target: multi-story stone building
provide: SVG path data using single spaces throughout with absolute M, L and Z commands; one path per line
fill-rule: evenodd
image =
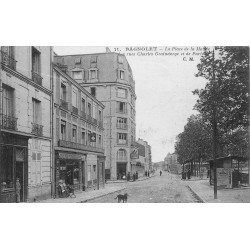
M 69 71 L 72 78 L 88 91 L 93 96 L 103 103 L 105 107 L 104 112 L 104 126 L 105 130 L 104 139 L 104 144 L 106 160 L 106 166 L 105 173 L 107 179 L 114 179 L 131 171 L 131 161 L 130 157 L 131 149 L 131 144 L 135 139 L 136 135 L 135 106 L 136 97 L 135 90 L 135 84 L 130 66 L 125 56 L 121 54 L 114 53 L 108 52 L 110 53 L 87 54 L 79 55 L 56 56 L 54 61 L 63 65 L 67 65 Z
M 105 163 L 103 137 L 104 137 L 103 118 L 103 113 L 104 105 L 100 102 L 92 95 L 73 79 L 69 75 L 68 68 L 59 64 L 53 64 L 53 90 L 54 102 L 54 137 L 55 169 L 54 175 L 55 182 L 54 191 L 55 195 L 60 181 L 74 186 L 74 189 L 83 190 L 87 188 L 96 188 L 103 187 L 105 182 Z
M 0 198 L 2 202 L 31 201 L 44 198 L 51 196 L 51 158 L 52 147 L 51 140 L 52 132 L 51 113 L 52 107 L 51 68 L 52 48 L 40 46 L 18 46 L 14 47 L 10 46 L 2 46 L 0 58 L 1 62 L 0 73 L 0 187 Z
M 178 162 L 177 159 L 177 155 L 174 153 L 170 154 L 169 152 L 166 157 L 164 159 L 164 170 L 168 171 L 168 172 L 176 174 L 180 174 L 181 172 L 181 166 Z

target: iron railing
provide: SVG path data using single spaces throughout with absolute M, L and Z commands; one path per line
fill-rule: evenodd
M 128 125 L 124 123 L 117 123 L 116 127 L 119 129 L 127 130 L 128 129 Z
M 33 71 L 32 72 L 32 80 L 36 83 L 40 85 L 42 85 L 42 80 L 43 78 L 37 73 Z
M 64 101 L 66 100 L 60 99 L 60 106 L 66 110 L 68 110 L 68 102 Z
M 18 62 L 7 53 L 3 51 L 1 51 L 1 59 L 2 63 L 14 70 L 16 70 L 16 62 Z
M 13 130 L 17 130 L 17 118 L 16 118 L 13 116 L 9 116 L 4 114 L 0 114 L 0 127 L 4 129 Z
M 36 135 L 37 136 L 43 136 L 43 126 L 35 123 L 32 123 L 32 134 Z

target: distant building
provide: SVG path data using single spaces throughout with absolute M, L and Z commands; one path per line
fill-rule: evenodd
M 105 131 L 104 138 L 104 144 L 106 160 L 105 171 L 106 175 L 106 179 L 110 179 L 114 180 L 121 176 L 125 175 L 129 172 L 131 172 L 131 162 L 130 155 L 133 149 L 131 145 L 135 140 L 136 136 L 135 107 L 136 96 L 135 91 L 135 84 L 131 68 L 125 56 L 121 54 L 113 53 L 108 51 L 107 53 L 88 54 L 61 56 L 55 56 L 55 62 L 68 68 L 68 70 L 71 77 L 84 88 L 94 97 L 101 101 L 105 107 L 104 112 L 104 127 Z
M 2 46 L 1 49 L 0 59 L 1 63 L 0 68 L 0 186 L 0 200 L 3 202 L 17 202 L 34 201 L 34 199 L 42 199 L 51 196 L 52 168 L 51 170 L 52 160 L 52 99 L 51 70 L 52 48 L 47 46 Z M 20 184 L 20 192 L 18 186 L 18 179 Z
M 177 159 L 177 155 L 174 153 L 170 154 L 169 152 L 166 157 L 164 159 L 164 170 L 168 171 L 168 172 L 176 174 L 180 174 L 181 172 L 181 166 L 178 162 Z

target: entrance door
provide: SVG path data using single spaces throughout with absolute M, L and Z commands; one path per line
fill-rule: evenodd
M 122 179 L 125 174 L 125 178 L 126 176 L 126 167 L 127 163 L 117 163 L 117 179 Z
M 20 179 L 19 180 L 21 186 L 20 195 L 20 202 L 24 202 L 25 200 L 25 191 L 24 193 L 25 188 L 23 187 L 25 187 L 25 183 L 24 178 L 25 180 L 24 169 L 24 163 L 22 162 L 16 162 L 16 179 Z

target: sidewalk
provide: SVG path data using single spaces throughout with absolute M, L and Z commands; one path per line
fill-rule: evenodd
M 93 199 L 98 198 L 103 196 L 121 191 L 125 189 L 127 187 L 124 185 L 106 184 L 104 188 L 98 190 L 82 191 L 77 191 L 75 192 L 76 198 L 69 198 L 71 197 L 63 198 L 58 198 L 52 199 L 54 198 L 38 201 L 40 203 L 83 203 Z
M 186 184 L 202 201 L 206 203 L 250 203 L 250 187 L 239 188 L 229 189 L 221 189 L 217 191 L 218 199 L 216 200 L 214 199 L 214 195 L 213 186 L 210 186 L 209 181 L 209 179 L 206 179 L 202 180 L 198 180 L 194 181 L 190 180 L 183 180 Z

